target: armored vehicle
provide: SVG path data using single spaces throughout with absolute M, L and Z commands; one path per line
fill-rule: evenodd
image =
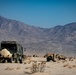
M 23 47 L 15 41 L 2 41 L 1 44 L 1 49 L 0 50 L 5 49 L 7 49 L 12 55 L 11 60 L 12 61 L 10 62 L 15 61 L 16 64 L 19 60 L 21 64 L 22 62 L 23 51 Z M 4 58 L 4 60 L 5 60 L 5 59 Z

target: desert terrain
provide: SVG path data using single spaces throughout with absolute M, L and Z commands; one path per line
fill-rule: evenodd
M 29 57 L 25 60 L 24 60 L 22 64 L 18 63 L 0 63 L 0 75 L 76 75 L 76 58 L 72 58 L 70 61 L 68 58 L 65 60 L 57 60 L 56 62 L 50 61 L 51 62 L 46 62 L 46 58 L 42 57 Z

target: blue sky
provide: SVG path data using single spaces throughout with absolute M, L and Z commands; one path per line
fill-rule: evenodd
M 76 22 L 76 0 L 0 0 L 0 15 L 5 17 L 9 19 L 14 19 L 25 23 L 30 25 L 39 27 L 48 28 L 53 27 L 57 25 L 64 25 L 68 23 L 75 22 Z

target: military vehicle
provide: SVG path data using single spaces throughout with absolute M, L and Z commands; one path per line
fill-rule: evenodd
M 46 57 L 48 63 L 51 59 L 53 62 L 57 62 L 55 60 L 55 54 L 51 53 L 47 53 L 44 57 Z
M 9 59 L 12 60 L 9 62 L 15 61 L 16 64 L 19 60 L 21 64 L 22 62 L 23 51 L 23 47 L 15 41 L 2 41 L 1 43 L 1 47 L 0 51 L 3 49 L 7 49 L 12 55 L 13 56 Z M 4 61 L 8 59 L 9 58 L 5 59 L 4 57 Z

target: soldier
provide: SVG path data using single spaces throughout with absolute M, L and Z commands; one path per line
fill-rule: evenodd
M 19 60 L 19 62 L 22 63 L 22 57 L 20 55 Z
M 17 58 L 17 54 L 15 52 L 14 55 L 14 57 L 13 57 L 16 64 L 18 62 Z

